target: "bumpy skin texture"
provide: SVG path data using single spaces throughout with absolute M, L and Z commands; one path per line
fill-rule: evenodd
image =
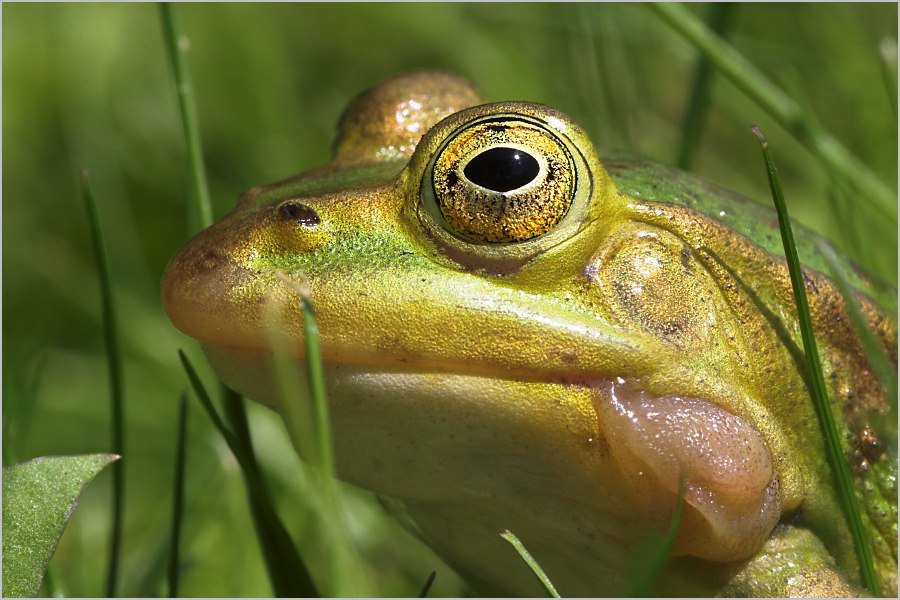
M 233 388 L 280 411 L 286 403 L 273 372 L 266 330 L 276 328 L 290 340 L 302 368 L 302 326 L 293 292 L 278 274 L 307 281 L 318 314 L 339 473 L 345 480 L 380 493 L 410 526 L 483 594 L 538 595 L 542 590 L 499 533 L 508 528 L 520 537 L 564 595 L 622 595 L 669 522 L 680 472 L 687 478 L 686 511 L 676 548 L 654 591 L 662 595 L 849 595 L 860 589 L 852 546 L 835 498 L 807 385 L 790 284 L 769 210 L 702 180 L 649 163 L 600 159 L 586 134 L 565 115 L 542 105 L 518 102 L 481 105 L 471 84 L 450 74 L 422 72 L 396 78 L 355 99 L 342 119 L 333 162 L 321 169 L 246 193 L 232 212 L 188 243 L 170 262 L 163 284 L 164 306 L 176 326 L 201 341 L 219 375 Z M 553 214 L 548 232 L 514 243 L 481 242 L 455 230 L 440 212 L 449 189 L 432 178 L 438 156 L 472 126 L 525 120 L 546 132 L 571 160 L 569 208 Z M 846 316 L 844 303 L 801 229 L 801 253 L 827 382 L 854 470 L 884 592 L 896 594 L 897 520 L 895 426 L 877 418 L 887 412 L 886 401 Z M 896 363 L 896 323 L 878 307 L 884 295 L 858 274 L 851 273 L 864 314 Z M 509 197 L 510 212 L 542 209 L 532 196 L 524 205 Z M 524 148 L 540 158 L 540 145 Z

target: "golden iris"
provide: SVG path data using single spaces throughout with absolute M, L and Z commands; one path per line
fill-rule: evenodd
M 555 227 L 567 213 L 574 198 L 576 174 L 573 160 L 568 150 L 554 134 L 536 123 L 515 119 L 500 119 L 476 123 L 458 132 L 443 148 L 435 160 L 432 179 L 435 198 L 449 230 L 469 241 L 484 243 L 509 243 L 525 241 L 546 233 Z

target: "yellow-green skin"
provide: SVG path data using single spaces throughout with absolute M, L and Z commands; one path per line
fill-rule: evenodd
M 296 295 L 280 274 L 307 284 L 319 320 L 338 471 L 343 479 L 384 496 L 413 529 L 482 594 L 542 595 L 542 589 L 500 533 L 509 529 L 523 541 L 563 595 L 617 596 L 628 592 L 671 520 L 679 469 L 688 480 L 685 516 L 675 550 L 653 591 L 661 595 L 842 596 L 861 591 L 852 545 L 838 506 L 807 385 L 789 277 L 779 246 L 773 212 L 691 176 L 651 164 L 601 158 L 581 128 L 563 114 L 541 105 L 513 102 L 484 105 L 468 82 L 445 73 L 423 72 L 395 78 L 354 100 L 342 119 L 333 160 L 328 166 L 245 194 L 231 213 L 189 242 L 170 262 L 163 284 L 164 305 L 175 326 L 199 340 L 224 382 L 250 397 L 285 413 L 268 339 L 273 328 L 288 339 L 302 371 L 303 331 Z M 467 241 L 435 211 L 432 165 L 450 138 L 472 121 L 512 114 L 544 126 L 573 157 L 576 193 L 568 212 L 555 228 L 525 241 L 505 244 Z M 818 272 L 821 260 L 804 246 L 808 292 L 826 377 L 865 509 L 864 520 L 885 594 L 897 594 L 897 541 L 895 425 L 883 426 L 887 405 L 832 282 Z M 896 324 L 877 305 L 878 292 L 852 272 L 863 312 L 896 364 Z M 656 406 L 671 420 L 652 420 Z

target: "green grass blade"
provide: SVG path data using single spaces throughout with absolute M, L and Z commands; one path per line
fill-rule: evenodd
M 319 460 L 318 469 L 321 479 L 328 519 L 331 523 L 330 531 L 335 538 L 336 549 L 333 555 L 331 569 L 336 585 L 335 594 L 341 596 L 362 595 L 368 586 L 348 529 L 341 496 L 337 486 L 332 433 L 319 340 L 319 330 L 309 293 L 300 295 L 300 304 L 303 315 L 305 344 L 310 397 L 312 398 Z
M 191 196 L 187 206 L 187 218 L 190 235 L 195 234 L 212 224 L 213 219 L 211 201 L 205 171 L 203 165 L 203 157 L 199 126 L 189 65 L 186 56 L 189 46 L 189 40 L 181 31 L 177 5 L 163 1 L 161 5 L 161 13 L 167 46 L 176 81 L 177 93 L 187 152 L 188 168 L 191 184 Z
M 186 462 L 187 399 L 187 395 L 183 392 L 180 399 L 178 425 L 173 502 L 173 520 L 170 544 L 168 571 L 168 581 L 169 591 L 168 596 L 173 598 L 178 597 L 179 550 L 182 524 L 183 520 L 184 496 L 184 478 Z
M 818 246 L 841 295 L 845 302 L 854 329 L 862 343 L 871 365 L 877 376 L 885 393 L 892 411 L 896 412 L 897 402 L 897 376 L 883 347 L 862 315 L 858 301 L 833 249 L 828 243 L 820 242 Z
M 560 596 L 549 578 L 537 562 L 528 551 L 519 539 L 511 531 L 507 530 L 500 534 L 500 535 L 513 546 L 548 593 L 549 597 L 556 598 L 560 598 Z
M 651 3 L 650 7 L 674 30 L 684 37 L 709 59 L 710 63 L 752 100 L 762 108 L 815 156 L 828 171 L 837 174 L 870 200 L 882 216 L 897 225 L 897 196 L 864 164 L 853 155 L 831 135 L 805 118 L 801 107 L 734 48 L 720 39 L 684 7 L 674 3 Z
M 290 436 L 315 468 L 314 472 L 321 492 L 319 507 L 324 527 L 332 537 L 332 551 L 329 555 L 329 567 L 334 588 L 330 592 L 336 596 L 366 596 L 370 588 L 348 528 L 343 499 L 336 477 L 333 440 L 319 339 L 319 332 L 307 283 L 293 279 L 280 272 L 278 278 L 297 294 L 303 321 L 306 364 L 307 394 L 303 392 L 296 377 L 296 361 L 289 351 L 287 341 L 280 333 L 284 328 L 278 326 L 278 313 L 270 313 L 268 337 L 272 349 L 283 397 L 282 405 L 286 423 Z M 301 413 L 307 395 L 311 402 L 311 412 Z M 308 426 L 311 418 L 313 427 Z
M 238 444 L 250 470 L 254 473 L 260 472 L 255 456 L 243 399 L 241 395 L 220 383 L 220 394 L 226 418 L 228 422 L 236 444 Z
M 849 251 L 856 261 L 870 272 L 878 272 L 878 254 L 869 242 L 871 235 L 869 234 L 865 216 L 861 214 L 860 205 L 854 202 L 855 198 L 854 194 L 848 190 L 841 179 L 836 177 L 829 177 L 829 182 L 827 195 L 829 210 L 836 222 L 841 225 L 837 228 L 844 243 L 844 247 Z
M 310 396 L 313 402 L 318 445 L 319 467 L 324 477 L 335 478 L 333 445 L 325 386 L 323 369 L 319 343 L 319 331 L 313 308 L 308 294 L 303 294 L 300 299 L 304 322 L 304 328 Z
M 663 539 L 639 576 L 635 578 L 635 584 L 630 593 L 630 597 L 647 597 L 661 573 L 672 553 L 680 527 L 683 511 L 686 482 L 682 472 L 680 475 L 675 507 L 669 527 Z
M 879 43 L 880 62 L 885 83 L 885 89 L 896 121 L 898 114 L 898 97 L 897 93 L 898 87 L 897 71 L 898 69 L 897 54 L 898 50 L 896 39 L 886 38 Z
M 14 406 L 10 403 L 4 404 L 4 410 L 9 409 L 9 414 L 4 411 L 2 421 L 2 465 L 9 465 L 21 462 L 19 451 L 23 441 L 29 438 L 30 427 L 38 405 L 38 391 L 47 363 L 48 354 L 45 349 L 39 355 L 37 361 L 28 365 L 24 353 L 15 355 L 4 365 L 3 390 L 0 396 L 18 399 Z
M 249 436 L 243 442 L 226 426 L 216 411 L 209 395 L 186 356 L 179 349 L 179 356 L 193 388 L 201 403 L 238 462 L 244 477 L 251 509 L 260 545 L 275 594 L 280 597 L 319 597 L 318 593 L 308 570 L 279 517 L 266 490 L 261 473 L 254 458 L 247 452 L 253 448 L 248 445 Z M 243 408 L 236 393 L 230 392 L 231 398 L 226 395 L 226 408 L 236 412 L 230 418 L 242 427 L 246 427 L 246 416 L 241 420 Z
M 232 433 L 223 422 L 214 407 L 208 393 L 200 380 L 198 375 L 185 354 L 179 349 L 179 357 L 187 375 L 190 383 L 203 407 L 207 413 L 217 430 L 224 439 L 239 463 L 245 460 L 244 456 Z
M 876 597 L 881 595 L 873 562 L 848 466 L 844 458 L 836 425 L 829 401 L 822 371 L 805 289 L 803 276 L 788 214 L 773 157 L 764 136 L 757 126 L 751 127 L 762 146 L 769 182 L 777 212 L 785 254 L 789 269 L 812 390 L 813 402 L 825 442 L 826 453 L 835 479 L 838 498 L 846 517 L 856 552 L 864 585 Z
M 418 598 L 426 598 L 435 580 L 436 576 L 436 571 L 432 571 L 426 581 L 422 589 L 419 594 Z
M 713 71 L 708 57 L 701 54 L 698 59 L 691 88 L 690 96 L 681 126 L 681 137 L 675 164 L 680 168 L 687 170 L 691 167 L 693 157 L 701 136 L 708 111 L 710 98 L 710 85 Z M 714 3 L 709 6 L 708 20 L 710 29 L 715 35 L 724 38 L 733 23 L 738 3 Z
M 200 400 L 219 431 L 225 439 L 240 465 L 245 481 L 254 522 L 274 591 L 279 596 L 317 596 L 318 594 L 308 571 L 276 511 L 264 484 L 264 480 L 255 458 L 242 397 L 223 386 L 223 400 L 233 431 L 229 430 L 218 416 L 205 389 L 201 394 L 202 385 L 182 352 L 182 360 Z M 160 8 L 167 44 L 175 75 L 188 159 L 192 193 L 188 205 L 187 216 L 189 231 L 193 234 L 212 224 L 212 211 L 207 181 L 203 164 L 202 146 L 189 66 L 186 56 L 189 40 L 181 32 L 177 6 L 163 2 Z
M 285 527 L 279 517 L 266 487 L 264 477 L 255 456 L 243 399 L 241 395 L 222 385 L 224 393 L 223 400 L 228 417 L 233 427 L 234 438 L 240 446 L 245 459 L 242 469 L 245 479 L 251 511 L 266 564 L 276 595 L 283 597 L 307 596 L 316 592 L 311 576 Z
M 48 564 L 44 574 L 44 579 L 42 584 L 45 596 L 51 598 L 62 598 L 69 597 L 61 582 L 56 569 L 52 563 Z
M 282 273 L 277 273 L 279 279 L 297 294 L 303 321 L 306 358 L 308 391 L 312 404 L 313 428 L 305 427 L 303 416 L 295 413 L 294 403 L 289 400 L 299 396 L 299 390 L 293 389 L 292 385 L 283 390 L 285 398 L 285 411 L 291 414 L 287 424 L 292 430 L 292 438 L 300 442 L 305 449 L 312 450 L 312 461 L 326 478 L 333 479 L 335 475 L 333 441 L 331 435 L 330 421 L 319 340 L 319 332 L 307 282 L 303 280 L 297 281 Z M 270 317 L 269 339 L 284 384 L 291 384 L 291 378 L 286 376 L 292 362 L 286 341 L 280 334 L 281 329 L 278 325 L 278 315 L 273 313 Z M 313 437 L 315 441 L 313 448 L 307 446 L 309 437 Z
M 87 172 L 83 171 L 81 177 L 81 190 L 89 219 L 90 231 L 100 277 L 102 316 L 105 346 L 108 366 L 111 404 L 111 425 L 112 453 L 121 457 L 124 453 L 124 408 L 123 373 L 122 362 L 109 264 L 94 195 Z M 112 502 L 110 544 L 105 593 L 106 597 L 115 597 L 118 579 L 122 532 L 122 524 L 124 500 L 124 473 L 120 460 L 111 466 L 112 478 Z

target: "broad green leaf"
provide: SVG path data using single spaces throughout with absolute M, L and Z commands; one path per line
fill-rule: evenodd
M 53 554 L 65 526 L 76 506 L 83 489 L 100 471 L 119 457 L 111 454 L 93 454 L 89 455 L 62 457 L 44 457 L 3 469 L 2 542 L 2 584 L 4 597 L 37 597 L 47 563 Z

